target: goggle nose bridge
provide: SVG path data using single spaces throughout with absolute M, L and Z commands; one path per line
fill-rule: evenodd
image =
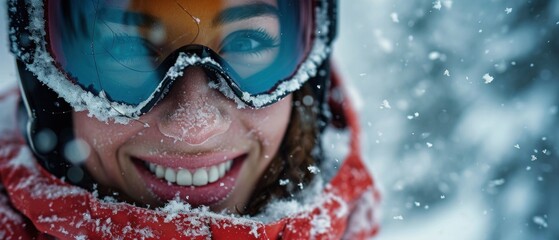
M 213 85 L 209 86 L 218 90 L 228 98 L 235 98 L 242 101 L 242 97 L 243 92 L 235 82 L 234 78 L 239 77 L 231 66 L 215 52 L 207 46 L 196 44 L 190 44 L 179 48 L 166 58 L 159 68 L 160 71 L 165 71 L 162 84 L 155 92 L 168 93 L 173 86 L 177 78 L 184 77 L 184 72 L 191 67 L 200 67 L 207 76 L 208 81 Z M 221 86 L 226 83 L 228 88 L 232 92 L 228 92 L 226 88 Z M 163 98 L 165 94 L 161 94 L 159 101 Z M 150 109 L 143 109 L 144 113 Z

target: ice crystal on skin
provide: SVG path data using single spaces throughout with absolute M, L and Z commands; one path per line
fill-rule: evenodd
M 175 122 L 180 127 L 180 131 L 176 131 L 171 133 L 162 133 L 166 136 L 174 139 L 177 141 L 184 141 L 188 139 L 188 136 L 206 135 L 209 131 L 213 131 L 218 134 L 227 130 L 232 121 L 229 117 L 223 115 L 217 107 L 208 103 L 207 99 L 203 98 L 183 103 L 179 103 L 179 106 L 166 121 Z M 192 142 L 189 144 L 203 144 L 199 142 Z

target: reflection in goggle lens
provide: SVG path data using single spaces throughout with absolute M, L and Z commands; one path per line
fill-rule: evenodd
M 53 0 L 48 2 L 48 40 L 51 52 L 60 68 L 83 88 L 96 94 L 103 91 L 109 100 L 132 105 L 136 105 L 148 99 L 159 90 L 159 86 L 169 68 L 175 62 L 176 50 L 189 45 L 204 45 L 219 56 L 215 61 L 224 65 L 225 72 L 239 89 L 252 95 L 269 92 L 281 81 L 291 77 L 309 49 L 312 24 L 309 1 L 295 1 L 291 0 L 258 2 L 248 1 L 191 1 L 187 2 L 169 1 L 71 1 Z

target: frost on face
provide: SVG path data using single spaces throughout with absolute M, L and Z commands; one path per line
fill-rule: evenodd
M 202 142 L 198 142 L 194 139 L 186 139 L 191 136 L 206 136 L 211 133 L 216 135 L 227 130 L 232 121 L 230 118 L 223 116 L 218 108 L 208 103 L 206 99 L 203 98 L 179 104 L 177 109 L 167 118 L 165 122 L 173 122 L 181 127 L 181 131 L 170 133 L 165 132 L 166 137 L 170 137 L 178 141 L 190 141 L 191 144 L 202 144 Z M 162 122 L 158 124 L 166 124 Z

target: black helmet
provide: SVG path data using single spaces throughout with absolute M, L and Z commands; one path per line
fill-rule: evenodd
M 20 105 L 20 117 L 26 139 L 42 166 L 56 176 L 67 179 L 72 183 L 87 188 L 91 188 L 93 182 L 87 172 L 79 163 L 75 163 L 64 153 L 74 139 L 72 115 L 75 105 L 69 103 L 66 98 L 45 83 L 45 78 L 53 78 L 63 76 L 67 77 L 72 74 L 58 74 L 56 68 L 39 70 L 42 63 L 51 64 L 54 60 L 46 53 L 45 26 L 44 12 L 43 3 L 28 0 L 22 1 L 10 0 L 8 8 L 10 20 L 10 34 L 11 50 L 17 58 L 17 65 L 23 104 Z M 315 14 L 313 36 L 323 38 L 323 49 L 316 49 L 322 56 L 319 62 L 311 56 L 306 56 L 308 62 L 315 63 L 315 67 L 302 75 L 309 75 L 300 84 L 309 84 L 312 88 L 319 107 L 319 120 L 321 130 L 325 127 L 329 117 L 326 101 L 326 92 L 329 86 L 330 73 L 329 64 L 330 45 L 336 34 L 337 0 L 313 0 L 311 5 Z M 217 69 L 213 66 L 209 66 L 208 74 L 212 74 L 219 78 L 223 78 L 222 69 Z M 86 91 L 95 95 L 104 96 L 105 92 L 87 88 L 91 86 L 80 86 Z M 297 65 L 298 69 L 310 67 L 304 62 Z M 149 109 L 158 101 L 153 101 L 142 109 Z M 287 0 L 283 2 L 297 4 L 300 0 Z M 200 55 L 207 54 L 204 48 L 198 48 Z M 140 114 L 131 114 L 123 117 L 136 117 Z M 157 91 L 164 92 L 170 84 Z M 85 105 L 81 105 L 82 111 Z M 214 57 L 210 54 L 205 56 Z

